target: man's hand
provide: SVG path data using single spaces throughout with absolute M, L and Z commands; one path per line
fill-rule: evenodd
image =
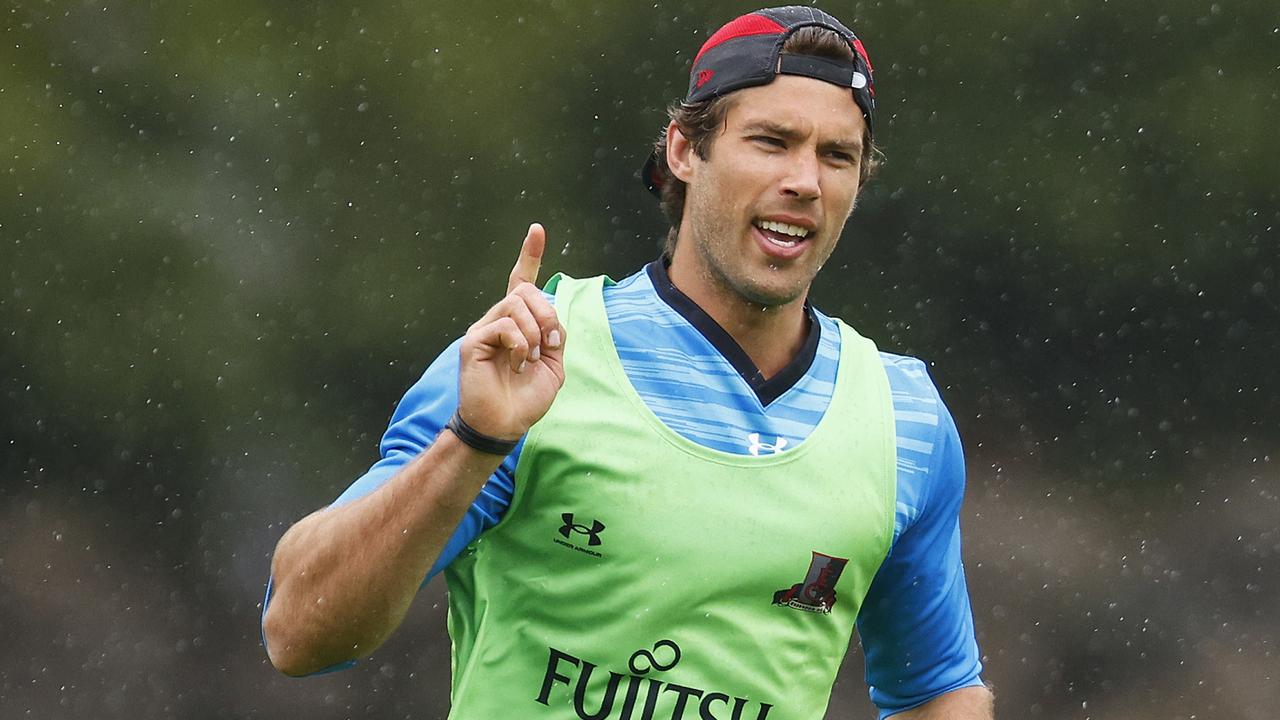
M 461 346 L 459 412 L 465 422 L 480 433 L 501 439 L 517 440 L 546 413 L 564 381 L 563 352 L 565 333 L 552 306 L 535 285 L 546 243 L 545 229 L 539 224 L 531 225 L 509 278 L 506 296 L 468 329 Z

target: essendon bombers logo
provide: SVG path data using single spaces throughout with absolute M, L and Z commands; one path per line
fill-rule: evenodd
M 547 665 L 536 702 L 548 706 L 571 703 L 578 720 L 737 720 L 768 720 L 772 704 L 719 692 L 679 684 L 659 674 L 674 670 L 681 660 L 681 649 L 673 640 L 663 639 L 653 644 L 652 649 L 641 648 L 631 655 L 627 663 L 627 673 L 608 670 L 583 658 L 549 647 Z M 566 686 L 557 693 L 556 685 Z
M 814 551 L 809 569 L 803 582 L 775 593 L 773 603 L 811 612 L 830 613 L 837 599 L 835 587 L 848 560 L 830 556 Z

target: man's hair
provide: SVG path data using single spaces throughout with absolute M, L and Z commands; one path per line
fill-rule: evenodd
M 728 112 L 735 100 L 733 92 L 696 103 L 677 101 L 668 108 L 668 115 L 690 142 L 696 155 L 703 160 L 709 159 L 712 142 L 724 125 Z M 683 215 L 686 193 L 686 184 L 672 173 L 666 159 L 668 138 L 664 129 L 655 142 L 656 172 L 661 185 L 660 205 L 670 225 L 664 248 L 664 256 L 669 260 L 674 250 Z M 851 62 L 855 56 L 850 44 L 836 32 L 822 27 L 805 27 L 797 31 L 787 39 L 782 48 L 783 53 L 821 57 Z M 869 180 L 883 156 L 865 129 L 859 169 L 861 183 Z

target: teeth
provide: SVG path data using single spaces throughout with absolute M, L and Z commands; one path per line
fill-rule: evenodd
M 805 238 L 810 232 L 805 228 L 780 222 L 769 220 L 762 220 L 757 222 L 757 226 L 763 229 L 772 231 L 799 238 Z

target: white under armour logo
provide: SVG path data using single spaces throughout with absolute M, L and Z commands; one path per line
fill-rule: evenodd
M 788 442 L 786 438 L 781 437 L 777 437 L 776 443 L 767 443 L 761 442 L 759 433 L 750 433 L 747 438 L 749 442 L 748 450 L 752 456 L 756 456 L 774 454 L 780 452 L 787 446 Z

